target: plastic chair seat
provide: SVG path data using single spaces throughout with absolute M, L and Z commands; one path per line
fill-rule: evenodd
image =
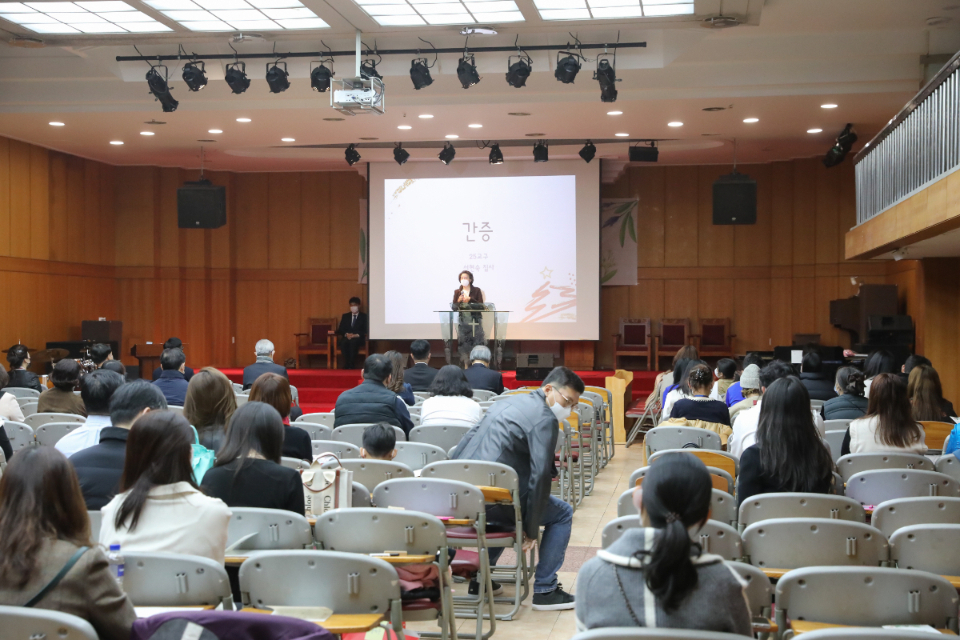
M 457 539 L 464 540 L 477 538 L 476 531 L 471 527 L 449 527 L 446 532 L 448 539 Z M 485 536 L 487 540 L 496 539 L 505 539 L 514 537 L 514 532 L 510 531 L 496 531 L 494 532 L 487 532 Z M 458 557 L 460 552 L 458 550 Z
M 402 611 L 415 611 L 440 610 L 441 606 L 441 602 L 439 600 L 435 602 L 425 598 L 420 599 L 402 602 Z

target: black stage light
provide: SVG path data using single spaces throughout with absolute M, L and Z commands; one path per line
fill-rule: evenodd
M 579 152 L 580 157 L 586 162 L 589 163 L 595 157 L 596 153 L 596 146 L 591 142 L 589 140 Z
M 331 77 L 335 74 L 332 70 L 321 63 L 311 69 L 311 85 L 312 89 L 321 93 L 329 90 L 331 82 Z
M 548 148 L 547 144 L 543 141 L 539 141 L 534 145 L 533 154 L 534 158 L 534 162 L 548 162 Z
M 630 162 L 658 162 L 659 151 L 654 142 L 650 142 L 648 146 L 631 146 L 628 150 L 628 157 Z
M 350 144 L 345 151 L 345 158 L 349 165 L 352 166 L 359 162 L 362 156 L 356 150 L 354 144 Z
M 457 69 L 458 78 L 463 88 L 466 89 L 480 82 L 480 79 L 476 67 L 473 54 L 465 54 L 459 61 Z
M 577 75 L 581 68 L 581 64 L 578 58 L 573 54 L 569 54 L 561 59 L 560 55 L 564 52 L 558 52 L 557 57 L 557 64 L 555 72 L 555 78 L 565 84 L 573 83 Z
M 250 81 L 245 72 L 245 63 L 241 62 L 237 62 L 232 64 L 227 64 L 224 78 L 228 85 L 235 94 L 243 94 L 249 87 Z
M 447 142 L 444 147 L 438 155 L 438 157 L 445 165 L 449 165 L 453 160 L 456 153 L 454 148 L 451 143 Z
M 172 95 L 168 84 L 165 78 L 167 68 L 164 66 L 151 67 L 146 76 L 149 89 L 156 99 L 161 103 L 163 112 L 174 112 L 177 108 L 179 103 Z M 163 76 L 156 70 L 161 68 L 165 71 Z
M 836 143 L 826 154 L 822 161 L 826 168 L 831 168 L 841 163 L 845 158 L 858 138 L 856 134 L 852 131 L 852 124 L 848 123 L 844 129 L 836 139 Z
M 206 86 L 208 81 L 205 72 L 205 64 L 201 61 L 193 61 L 185 64 L 182 71 L 182 79 L 187 85 L 190 91 L 196 92 L 201 90 Z
M 425 58 L 418 58 L 411 61 L 410 77 L 415 89 L 418 90 L 424 87 L 431 85 L 433 81 Z
M 402 148 L 400 143 L 397 143 L 393 153 L 395 161 L 400 165 L 403 165 L 409 159 L 410 155 L 407 151 Z
M 517 61 L 511 63 L 513 56 L 508 57 L 508 70 L 506 73 L 506 81 L 512 86 L 516 88 L 520 88 L 524 86 L 531 72 L 532 61 L 527 55 L 519 55 Z
M 286 64 L 287 63 L 278 61 L 274 63 L 268 63 L 266 66 L 266 80 L 269 86 L 270 92 L 275 93 L 280 93 L 288 89 L 290 85 Z M 280 65 L 283 65 L 282 69 Z
M 503 164 L 504 160 L 503 155 L 500 149 L 499 144 L 492 144 L 489 155 L 489 164 Z
M 618 94 L 615 84 L 618 80 L 615 74 L 615 70 L 607 58 L 601 58 L 598 62 L 597 69 L 594 74 L 594 79 L 598 80 L 601 91 L 601 102 L 615 102 Z
M 367 59 L 362 62 L 360 68 L 360 74 L 363 79 L 377 78 L 382 80 L 382 76 L 376 69 L 377 62 L 371 59 Z

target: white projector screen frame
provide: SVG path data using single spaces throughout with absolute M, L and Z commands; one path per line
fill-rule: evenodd
M 397 240 L 393 240 L 388 257 L 386 190 L 387 181 L 396 181 L 454 178 L 513 178 L 551 176 L 573 176 L 575 181 L 575 234 L 570 243 L 543 243 L 549 235 L 549 224 L 537 226 L 545 233 L 510 240 L 518 247 L 540 242 L 536 247 L 542 254 L 545 246 L 551 254 L 558 256 L 568 255 L 575 245 L 576 314 L 568 314 L 563 322 L 538 321 L 520 322 L 524 317 L 532 317 L 527 307 L 508 308 L 498 300 L 497 287 L 485 286 L 485 274 L 474 269 L 475 283 L 484 293 L 485 302 L 495 303 L 498 310 L 510 311 L 507 340 L 599 340 L 600 196 L 599 162 L 585 163 L 579 160 L 555 160 L 547 163 L 522 162 L 514 161 L 498 165 L 475 161 L 460 161 L 445 165 L 438 163 L 408 163 L 402 166 L 391 163 L 372 163 L 369 167 L 369 304 L 370 338 L 375 339 L 441 339 L 439 314 L 429 313 L 429 322 L 387 323 L 387 280 L 397 283 L 404 296 L 418 288 L 418 278 L 437 274 L 450 284 L 436 300 L 410 304 L 428 304 L 430 312 L 449 308 L 459 272 L 475 261 L 465 255 L 459 261 L 441 264 L 445 259 L 434 257 L 430 247 L 405 238 L 401 241 L 417 269 L 398 280 L 395 271 L 389 278 L 385 270 L 398 249 Z M 461 222 L 457 216 L 458 201 L 455 197 L 442 203 L 456 222 Z M 461 205 L 471 197 L 470 193 L 458 193 Z M 391 298 L 396 300 L 398 286 L 393 286 Z M 565 186 L 569 188 L 569 181 L 552 181 Z M 396 191 L 397 181 L 390 187 Z

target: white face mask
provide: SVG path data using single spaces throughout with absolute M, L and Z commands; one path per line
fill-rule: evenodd
M 355 306 L 351 306 L 350 308 L 351 312 L 355 314 L 358 313 L 359 309 L 359 307 Z
M 467 279 L 462 279 L 460 282 L 463 287 L 469 287 L 470 285 L 470 281 Z
M 559 422 L 566 420 L 571 415 L 572 411 L 572 407 L 563 407 L 560 402 L 555 400 L 555 402 L 550 408 Z

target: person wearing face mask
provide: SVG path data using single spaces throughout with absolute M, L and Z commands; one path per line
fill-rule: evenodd
M 484 299 L 483 294 L 480 288 L 473 286 L 474 279 L 473 275 L 470 271 L 464 270 L 459 275 L 460 287 L 455 290 L 453 296 L 453 304 L 483 303 Z
M 350 312 L 343 314 L 337 331 L 340 337 L 339 342 L 341 350 L 344 356 L 346 369 L 354 369 L 357 355 L 361 347 L 365 344 L 368 333 L 368 315 L 360 311 L 361 299 L 353 296 L 349 301 Z
M 519 477 L 524 553 L 530 550 L 537 538 L 540 527 L 544 527 L 536 570 L 532 606 L 536 610 L 561 610 L 574 608 L 574 597 L 563 590 L 557 578 L 557 572 L 563 563 L 571 532 L 572 507 L 550 494 L 556 447 L 561 422 L 569 417 L 584 390 L 584 383 L 573 371 L 565 367 L 557 367 L 550 372 L 540 389 L 526 394 L 518 394 L 493 404 L 479 424 L 467 433 L 452 453 L 451 459 L 475 460 L 501 463 L 515 469 Z M 513 509 L 495 505 L 487 508 L 487 526 L 512 526 L 514 522 Z M 491 566 L 495 565 L 503 548 L 489 548 Z M 470 591 L 477 592 L 477 585 L 471 584 Z

